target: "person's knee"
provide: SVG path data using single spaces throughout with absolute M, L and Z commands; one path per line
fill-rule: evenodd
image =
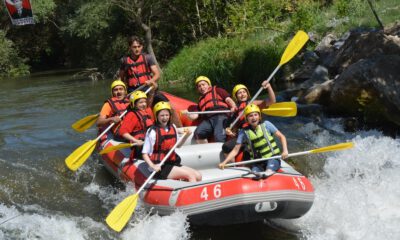
M 262 172 L 263 171 L 262 167 L 259 166 L 259 165 L 255 165 L 251 167 L 251 170 L 254 172 Z
M 272 160 L 268 160 L 267 167 L 267 169 L 272 169 L 270 170 L 277 171 L 280 167 L 280 160 L 274 159 L 270 159 Z
M 207 131 L 203 131 L 202 128 L 197 127 L 194 133 L 194 136 L 196 140 L 203 140 L 208 138 L 207 133 Z
M 215 141 L 216 142 L 225 142 L 226 138 L 226 135 L 223 133 L 218 133 L 214 135 Z
M 223 153 L 228 154 L 229 154 L 232 149 L 228 143 L 229 142 L 225 142 L 222 147 L 222 149 Z
M 225 142 L 226 138 L 226 134 L 225 129 L 221 126 L 216 126 L 214 130 L 214 137 L 216 142 Z

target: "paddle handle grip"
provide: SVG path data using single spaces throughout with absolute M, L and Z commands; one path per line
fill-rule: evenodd
M 138 88 L 127 94 L 128 97 L 135 92 L 138 91 L 142 90 L 145 86 L 146 86 L 148 85 L 144 84 L 138 87 Z
M 98 140 L 112 128 L 116 123 L 115 122 L 111 124 L 96 138 L 96 142 Z M 122 118 L 128 111 L 129 110 L 125 110 L 119 117 L 121 120 Z
M 162 160 L 160 163 L 160 167 L 161 166 L 167 161 L 169 157 L 180 144 L 181 142 L 185 140 L 185 135 L 189 133 L 185 133 L 182 137 L 170 150 L 167 154 Z M 136 194 L 139 194 L 149 182 L 154 176 L 157 172 L 153 171 L 151 174 L 139 189 Z
M 235 166 L 240 165 L 244 165 L 259 162 L 275 159 L 279 159 L 281 158 L 280 154 L 279 156 L 275 156 L 268 158 L 262 158 L 246 161 L 231 163 L 224 165 L 227 167 Z M 289 154 L 288 153 L 288 157 L 293 157 L 302 155 L 306 155 L 312 153 L 312 151 L 303 151 L 305 152 L 300 152 Z
M 148 88 L 145 92 L 145 94 L 148 94 L 151 90 L 153 87 L 152 86 Z
M 253 97 L 247 105 L 249 105 L 253 103 L 255 99 L 259 96 L 263 89 L 263 87 L 260 87 L 260 88 Z M 270 75 L 266 81 L 267 81 L 268 84 L 270 81 L 279 69 L 280 69 L 281 65 L 278 65 Z M 237 118 L 235 119 L 233 123 L 231 123 L 230 128 L 234 128 L 233 127 L 239 120 L 243 115 L 244 113 L 244 111 L 241 111 Z

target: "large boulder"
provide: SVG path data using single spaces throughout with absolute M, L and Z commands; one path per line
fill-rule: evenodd
M 343 113 L 351 115 L 362 116 L 366 122 L 375 123 L 383 123 L 388 121 L 400 126 L 400 55 L 381 55 L 374 58 L 362 59 L 346 68 L 335 81 L 331 91 L 329 109 L 334 112 L 339 113 Z
M 382 31 L 360 29 L 352 30 L 337 40 L 333 35 L 328 35 L 317 45 L 315 52 L 318 57 L 309 62 L 305 61 L 302 66 L 314 66 L 313 70 L 309 69 L 297 71 L 297 76 L 305 76 L 309 77 L 285 92 L 287 98 L 296 97 L 300 103 L 309 104 L 320 104 L 326 106 L 331 113 L 342 115 L 353 116 L 367 123 L 377 123 L 381 125 L 392 123 L 400 127 L 400 23 Z
M 362 59 L 366 59 L 375 58 L 384 55 L 400 55 L 400 40 L 399 36 L 395 35 L 388 35 L 381 31 L 377 32 L 363 32 L 353 31 L 347 39 L 342 47 L 336 53 L 334 58 L 327 67 L 331 70 L 331 74 L 338 74 L 344 71 L 348 67 L 352 64 Z

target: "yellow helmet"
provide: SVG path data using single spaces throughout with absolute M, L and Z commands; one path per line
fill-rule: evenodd
M 233 89 L 232 94 L 232 96 L 236 102 L 237 100 L 236 93 L 241 89 L 245 89 L 248 95 L 249 98 L 250 96 L 250 94 L 248 89 L 245 85 L 241 84 L 237 84 Z
M 197 77 L 195 81 L 195 85 L 197 86 L 197 84 L 201 81 L 206 81 L 211 87 L 211 82 L 209 78 L 205 76 L 201 76 Z
M 116 80 L 114 80 L 111 85 L 111 94 L 113 97 L 113 91 L 114 87 L 119 86 L 123 86 L 125 90 L 125 94 L 127 90 L 125 83 L 119 79 Z
M 253 104 L 249 104 L 251 105 L 247 105 L 244 110 L 245 117 L 247 118 L 247 117 L 250 113 L 257 112 L 261 115 L 261 113 L 260 109 L 257 105 Z
M 136 91 L 132 93 L 130 97 L 130 101 L 133 107 L 136 101 L 137 100 L 142 98 L 146 98 L 147 100 L 147 96 L 146 93 L 145 93 L 142 91 Z
M 161 101 L 157 103 L 153 108 L 153 112 L 156 117 L 157 115 L 157 113 L 162 110 L 166 109 L 171 111 L 171 107 L 169 103 L 167 102 Z

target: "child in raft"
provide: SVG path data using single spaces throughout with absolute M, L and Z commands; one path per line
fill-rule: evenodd
M 175 126 L 171 122 L 171 107 L 169 103 L 161 101 L 154 106 L 153 111 L 156 121 L 154 125 L 147 131 L 142 152 L 143 158 L 152 169 L 158 173 L 153 176 L 157 179 L 184 179 L 191 182 L 201 181 L 202 177 L 200 173 L 196 170 L 186 166 L 182 166 L 180 157 L 174 152 L 169 156 L 167 161 L 165 161 L 160 167 L 160 163 L 172 148 L 174 147 L 178 140 L 178 132 Z M 180 147 L 186 140 L 190 133 L 190 129 L 184 129 L 184 133 L 189 133 L 184 135 L 184 140 L 176 147 Z

